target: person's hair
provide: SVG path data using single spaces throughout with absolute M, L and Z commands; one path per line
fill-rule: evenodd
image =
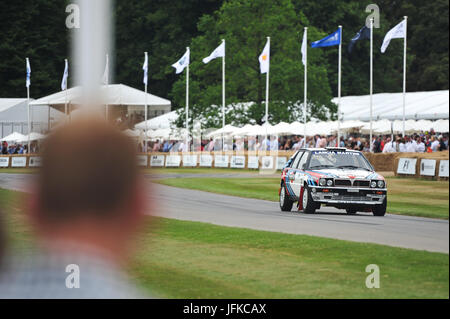
M 104 120 L 76 120 L 53 131 L 43 143 L 42 164 L 37 183 L 37 189 L 39 218 L 46 222 L 65 222 L 84 217 L 91 218 L 111 218 L 120 213 L 127 212 L 126 206 L 130 201 L 136 189 L 138 174 L 136 151 L 131 139 Z

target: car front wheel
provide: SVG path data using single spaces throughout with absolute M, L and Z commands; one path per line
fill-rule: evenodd
M 387 204 L 387 199 L 386 197 L 381 205 L 376 205 L 373 209 L 373 215 L 376 216 L 384 216 L 386 212 Z
M 317 205 L 313 200 L 311 196 L 310 191 L 308 187 L 305 187 L 304 190 L 303 194 L 302 199 L 303 212 L 307 214 L 313 214 L 317 208 Z
M 293 205 L 293 201 L 289 199 L 288 195 L 286 193 L 285 187 L 286 186 L 282 185 L 279 198 L 279 202 L 281 210 L 282 211 L 291 211 Z

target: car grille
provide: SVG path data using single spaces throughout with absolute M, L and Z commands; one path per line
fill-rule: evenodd
M 335 179 L 335 186 L 352 186 L 351 181 L 348 179 Z
M 369 187 L 370 185 L 370 181 L 368 180 L 353 180 L 353 181 L 349 179 L 335 179 L 335 186 L 354 187 Z
M 353 182 L 353 186 L 358 187 L 369 187 L 370 185 L 370 181 L 368 180 L 356 180 Z

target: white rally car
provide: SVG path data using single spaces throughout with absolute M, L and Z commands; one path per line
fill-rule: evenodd
M 298 210 L 307 213 L 313 213 L 322 205 L 331 206 L 346 210 L 348 214 L 354 214 L 359 211 L 364 212 L 371 212 L 376 216 L 384 216 L 386 212 L 387 200 L 387 186 L 384 177 L 376 173 L 371 165 L 362 152 L 340 148 L 314 148 L 310 149 L 301 149 L 295 153 L 287 163 L 282 172 L 279 194 L 280 207 L 282 211 L 290 211 L 294 203 L 298 201 Z

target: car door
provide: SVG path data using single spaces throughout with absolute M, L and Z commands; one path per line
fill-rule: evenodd
M 291 185 L 291 187 L 296 197 L 299 197 L 300 195 L 301 188 L 303 187 L 305 180 L 307 177 L 304 172 L 303 166 L 307 161 L 309 156 L 309 152 L 307 151 L 302 154 L 303 155 L 299 159 L 296 164 L 296 167 L 292 167 L 293 173 L 293 179 Z
M 285 181 L 286 181 L 286 190 L 289 195 L 293 197 L 295 197 L 292 187 L 292 183 L 294 182 L 296 169 L 298 163 L 304 152 L 303 150 L 299 150 L 292 162 L 287 169 Z

